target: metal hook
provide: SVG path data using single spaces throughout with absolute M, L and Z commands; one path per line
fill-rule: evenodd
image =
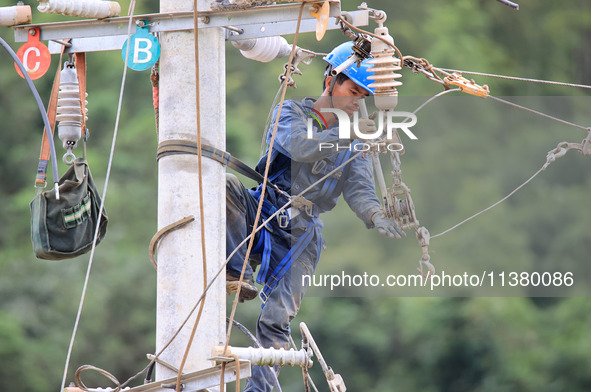
M 428 279 L 434 275 L 435 273 L 435 268 L 431 262 L 430 264 L 430 257 L 426 256 L 429 258 L 425 259 L 421 258 L 419 261 L 419 266 L 417 269 L 420 274 L 424 279 Z M 423 266 L 427 267 L 428 271 L 426 275 L 424 274 L 423 270 Z
M 76 158 L 77 157 L 73 154 L 71 149 L 68 149 L 66 153 L 64 154 L 63 158 L 63 162 L 68 165 L 72 165 L 74 162 Z

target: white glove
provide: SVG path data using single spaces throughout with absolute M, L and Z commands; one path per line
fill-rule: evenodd
M 351 131 L 350 135 L 352 140 L 356 139 L 365 140 L 375 140 L 375 137 L 369 138 L 363 138 L 364 135 L 372 136 L 377 132 L 377 128 L 375 122 L 371 119 L 359 118 L 357 124 L 351 123 Z M 355 126 L 358 130 L 356 132 Z

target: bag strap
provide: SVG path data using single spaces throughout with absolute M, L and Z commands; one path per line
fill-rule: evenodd
M 40 185 L 44 187 L 46 183 L 46 176 L 47 168 L 50 156 L 50 150 L 48 136 L 48 132 L 51 132 L 52 138 L 53 136 L 55 127 L 57 106 L 61 68 L 61 64 L 65 47 L 64 45 L 60 54 L 60 58 L 56 72 L 52 88 L 47 111 L 49 122 L 51 128 L 50 130 L 44 129 L 38 166 L 36 179 L 35 182 L 35 187 Z
M 82 129 L 81 138 L 84 142 L 86 139 L 86 99 L 86 75 L 87 71 L 86 62 L 86 53 L 83 52 L 79 53 L 75 53 L 75 64 L 77 72 L 77 76 L 79 83 L 79 92 L 81 108 L 82 118 Z
M 85 105 L 86 97 L 86 60 L 85 53 L 76 53 L 75 57 L 77 72 L 80 88 L 79 94 L 80 98 L 82 113 L 82 137 L 84 141 L 86 137 Z M 56 72 L 47 111 L 51 130 L 51 137 L 53 138 L 55 129 L 59 88 L 62 62 L 64 51 L 67 46 L 64 45 L 60 54 L 60 58 Z M 48 164 L 50 157 L 50 150 L 48 136 L 48 130 L 44 128 L 38 167 L 36 176 L 35 185 L 44 187 L 46 183 L 46 175 Z

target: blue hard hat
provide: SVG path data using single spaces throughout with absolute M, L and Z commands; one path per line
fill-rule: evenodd
M 352 64 L 344 70 L 342 72 L 357 84 L 373 94 L 375 89 L 368 86 L 374 82 L 367 78 L 375 73 L 370 70 L 373 66 L 367 63 L 369 59 L 364 59 L 359 66 L 356 62 Z M 349 57 L 353 55 L 353 49 L 352 51 L 353 41 L 348 41 L 336 47 L 327 55 L 323 59 L 334 67 L 337 67 L 346 61 Z

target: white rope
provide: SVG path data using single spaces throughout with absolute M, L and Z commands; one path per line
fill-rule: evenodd
M 591 85 L 576 84 L 570 83 L 552 81 L 536 79 L 515 77 L 511 76 L 494 74 L 459 70 L 443 68 L 438 68 L 447 72 L 458 72 L 464 74 L 472 75 L 493 77 L 511 80 L 513 80 L 538 83 L 555 85 L 571 87 L 577 87 L 582 88 L 591 89 Z
M 539 173 L 545 169 L 545 166 L 543 166 L 528 179 L 524 182 L 503 198 L 490 206 L 475 214 L 467 218 L 446 230 L 436 235 L 431 236 L 431 239 L 439 237 L 451 231 L 465 223 L 473 219 L 487 211 L 497 206 L 506 200 L 535 178 Z
M 528 179 L 499 201 L 453 226 L 446 230 L 436 235 L 431 236 L 432 239 L 443 235 L 449 232 L 489 210 L 497 206 L 506 200 L 535 178 L 538 174 L 546 168 L 550 162 L 548 160 L 544 166 L 543 166 Z M 494 96 L 489 96 L 487 97 L 497 101 L 541 116 L 558 122 L 570 126 L 588 131 L 590 128 L 569 122 L 542 112 L 513 103 Z
M 99 218 L 102 216 L 110 175 L 118 131 L 122 102 L 127 71 L 128 56 L 130 47 L 129 40 L 133 23 L 132 17 L 135 5 L 135 0 L 131 0 L 129 11 L 129 18 L 127 38 L 128 42 L 123 73 L 118 106 L 111 149 L 108 164 L 101 203 L 98 214 Z M 95 251 L 100 226 L 97 222 L 86 274 L 79 305 L 71 338 L 67 354 L 62 381 L 61 385 L 60 392 L 64 390 L 72 351 L 84 303 Z
M 535 178 L 538 174 L 546 168 L 549 163 L 549 161 L 536 172 L 528 179 L 503 198 L 497 202 L 477 213 L 467 218 L 446 230 L 436 235 L 431 236 L 431 239 L 439 237 L 449 232 L 489 210 L 497 206 L 506 200 Z M 563 120 L 545 113 L 510 102 L 494 96 L 489 96 L 487 97 L 497 101 L 532 113 L 558 122 L 570 126 L 588 131 L 589 131 L 589 128 Z

